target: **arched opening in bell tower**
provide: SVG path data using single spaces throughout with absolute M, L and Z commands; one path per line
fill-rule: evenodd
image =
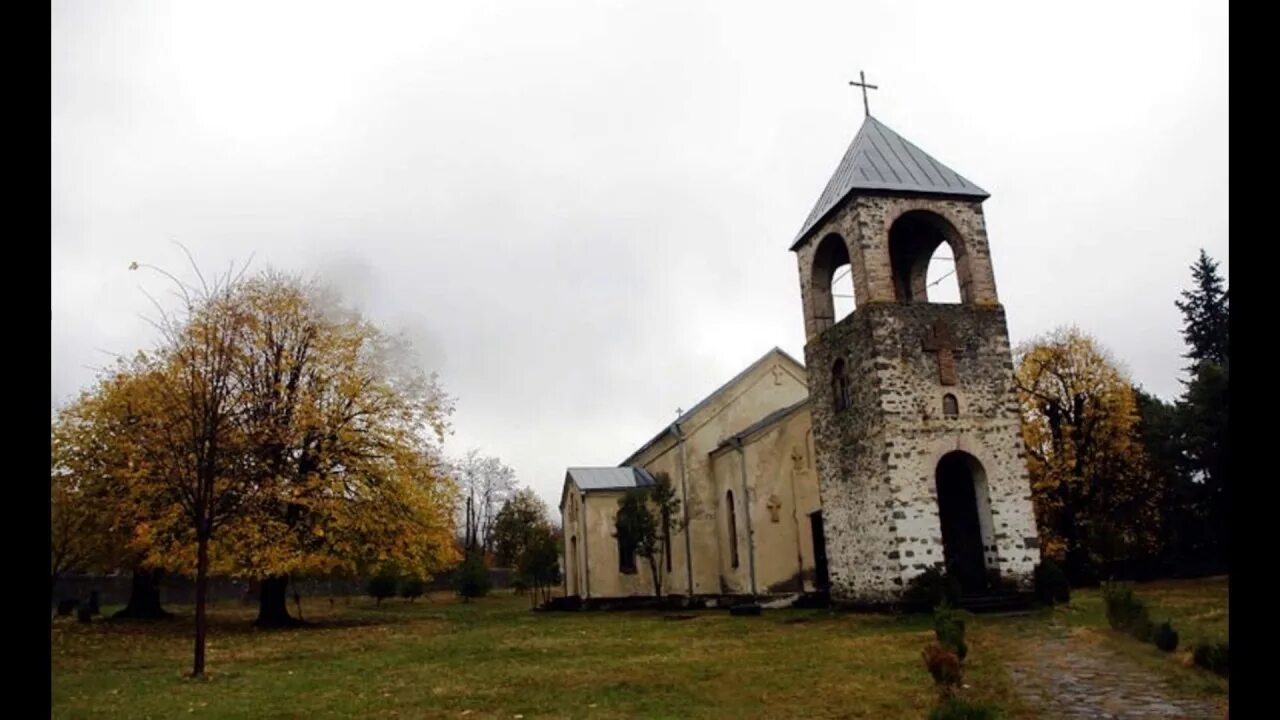
M 967 288 L 968 268 L 959 234 L 944 217 L 926 210 L 913 210 L 904 213 L 895 220 L 889 230 L 889 250 L 895 297 L 898 302 L 911 303 L 969 303 Z
M 855 307 L 852 267 L 846 243 L 840 235 L 832 233 L 824 237 L 817 247 L 813 258 L 810 282 L 811 304 L 818 329 L 824 329 L 838 322 L 851 313 Z

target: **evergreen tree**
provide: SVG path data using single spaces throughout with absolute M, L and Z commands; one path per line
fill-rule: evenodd
M 519 578 L 528 587 L 531 597 L 531 601 L 535 606 L 540 602 L 548 602 L 551 598 L 552 588 L 562 580 L 559 565 L 559 550 L 556 540 L 556 531 L 547 523 L 534 528 L 519 556 L 517 566 Z
M 1228 365 L 1229 345 L 1229 292 L 1218 270 L 1218 264 L 1202 249 L 1196 263 L 1191 267 L 1195 287 L 1181 292 L 1182 300 L 1175 302 L 1184 317 L 1183 335 L 1188 347 L 1187 357 L 1198 363 L 1207 361 L 1224 366 Z
M 491 537 L 497 566 L 510 568 L 517 566 L 526 548 L 530 546 L 550 524 L 546 505 L 531 488 L 522 488 L 506 500 L 497 514 L 491 532 Z
M 1191 480 L 1201 488 L 1207 516 L 1202 538 L 1212 549 L 1226 568 L 1230 541 L 1229 412 L 1229 289 L 1218 271 L 1218 265 L 1202 249 L 1197 261 L 1192 267 L 1193 288 L 1182 292 L 1182 300 L 1175 303 L 1184 317 L 1183 335 L 1188 345 L 1186 356 L 1193 361 L 1183 395 L 1178 401 L 1177 422 L 1186 470 Z
M 1209 518 L 1204 485 L 1192 481 L 1185 452 L 1186 440 L 1182 431 L 1182 417 L 1179 404 L 1167 402 L 1136 387 L 1134 391 L 1140 418 L 1140 438 L 1149 460 L 1150 471 L 1162 487 L 1161 498 L 1162 533 L 1160 553 L 1167 563 L 1177 564 L 1205 559 L 1205 528 Z
M 1229 456 L 1230 452 L 1228 372 L 1226 366 L 1206 361 L 1198 365 L 1179 403 L 1179 422 L 1185 449 L 1184 453 L 1193 481 L 1202 486 L 1209 520 L 1206 530 L 1206 541 L 1215 551 L 1220 562 L 1227 566 L 1230 541 L 1230 524 L 1229 520 L 1230 498 Z
M 491 585 L 489 571 L 484 562 L 482 551 L 477 549 L 468 552 L 463 562 L 455 571 L 454 584 L 457 592 L 467 603 L 473 598 L 484 597 L 489 592 Z

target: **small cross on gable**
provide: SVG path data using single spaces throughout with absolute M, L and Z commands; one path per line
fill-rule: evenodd
M 924 351 L 936 353 L 939 373 L 939 380 L 942 385 L 947 386 L 955 385 L 957 381 L 954 351 L 957 349 L 956 340 L 949 326 L 943 319 L 939 318 L 928 330 L 923 340 L 922 345 Z

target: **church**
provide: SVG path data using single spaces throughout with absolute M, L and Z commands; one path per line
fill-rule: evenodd
M 989 194 L 868 115 L 790 247 L 797 260 L 806 335 L 803 363 L 775 347 L 666 426 L 615 467 L 569 467 L 561 494 L 565 593 L 588 601 L 656 595 L 647 562 L 619 544 L 615 529 L 618 501 L 629 489 L 650 486 L 660 472 L 670 477 L 680 503 L 680 518 L 664 531 L 667 549 L 660 561 L 662 594 L 709 598 L 821 592 L 842 605 L 876 605 L 897 602 L 913 577 L 933 566 L 956 578 L 964 594 L 977 597 L 1000 588 L 1029 590 L 1039 553 L 1005 313 L 998 299 L 982 204 Z M 951 248 L 960 295 L 958 304 L 929 302 L 926 278 L 930 259 L 943 242 Z M 849 277 L 856 309 L 837 321 L 832 286 Z

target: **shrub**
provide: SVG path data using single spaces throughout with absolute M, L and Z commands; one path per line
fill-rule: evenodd
M 488 569 L 484 563 L 482 555 L 478 552 L 471 552 L 457 569 L 454 578 L 454 584 L 457 592 L 466 602 L 473 598 L 485 597 L 490 589 L 490 577 Z
M 1150 622 L 1145 604 L 1135 596 L 1131 587 L 1123 584 L 1109 583 L 1103 587 L 1103 595 L 1108 622 L 1113 629 L 1126 631 L 1143 640 L 1149 640 L 1154 633 L 1154 627 Z
M 1153 641 L 1156 646 L 1161 650 L 1165 652 L 1172 652 L 1177 649 L 1179 638 L 1178 634 L 1169 621 L 1165 621 L 1158 626 L 1155 631 Z
M 935 608 L 945 603 L 952 605 L 958 604 L 960 592 L 959 582 L 953 577 L 949 576 L 935 565 L 927 569 L 911 580 L 904 595 L 904 599 L 908 605 L 919 608 Z
M 971 703 L 957 699 L 948 699 L 934 708 L 928 716 L 928 720 L 993 720 L 997 717 L 995 712 L 992 708 L 982 705 Z
M 1154 642 L 1157 631 L 1157 627 L 1149 618 L 1143 617 L 1135 620 L 1127 629 L 1127 632 L 1134 638 L 1141 642 Z
M 934 626 L 936 639 L 941 646 L 955 654 L 960 661 L 964 660 L 967 654 L 967 645 L 965 641 L 965 622 L 960 612 L 944 603 L 934 611 Z
M 937 685 L 943 690 L 944 694 L 948 695 L 961 683 L 961 667 L 959 659 L 955 654 L 935 642 L 926 647 L 922 653 L 923 658 L 927 669 Z
M 1227 642 L 1218 643 L 1200 642 L 1195 645 L 1193 652 L 1193 660 L 1196 665 L 1224 677 L 1229 677 L 1229 648 Z
M 542 526 L 528 538 L 528 543 L 518 557 L 517 576 L 526 589 L 531 591 L 530 598 L 533 606 L 550 601 L 553 587 L 560 582 L 559 555 L 555 535 L 548 526 Z
M 376 604 L 380 605 L 383 599 L 395 596 L 397 589 L 397 580 L 393 575 L 386 573 L 381 573 L 369 579 L 366 590 L 367 594 L 376 599 Z
M 424 580 L 416 576 L 410 576 L 403 581 L 400 588 L 400 596 L 413 602 L 417 598 L 424 594 L 426 587 Z
M 1050 558 L 1044 558 L 1036 567 L 1034 571 L 1034 581 L 1035 595 L 1038 601 L 1045 605 L 1064 604 L 1069 602 L 1070 590 L 1066 574 L 1057 563 Z

